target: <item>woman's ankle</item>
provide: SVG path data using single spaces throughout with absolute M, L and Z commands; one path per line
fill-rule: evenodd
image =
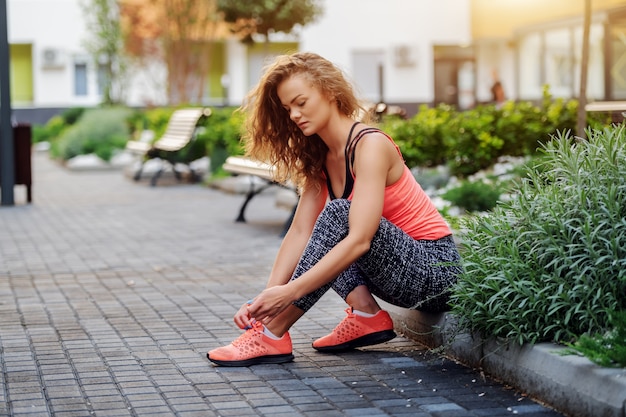
M 304 313 L 304 311 L 297 307 L 291 305 L 285 310 L 281 313 L 273 320 L 265 326 L 271 333 L 280 338 L 291 328 Z
M 367 287 L 363 285 L 355 288 L 354 290 L 349 293 L 345 300 L 350 306 L 353 310 L 357 310 L 364 313 L 371 314 L 375 314 L 382 309 L 380 307 L 369 291 Z

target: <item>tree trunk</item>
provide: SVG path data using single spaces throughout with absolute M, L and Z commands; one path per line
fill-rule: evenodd
M 591 0 L 584 0 L 584 23 L 582 43 L 581 72 L 580 87 L 577 117 L 577 136 L 584 139 L 586 136 L 585 131 L 587 124 L 587 116 L 585 108 L 587 101 L 586 96 L 588 72 L 589 50 L 589 40 L 591 13 Z

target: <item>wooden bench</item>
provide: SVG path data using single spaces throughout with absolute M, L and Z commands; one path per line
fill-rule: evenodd
M 620 122 L 624 120 L 626 116 L 626 101 L 597 101 L 586 104 L 585 109 L 586 112 L 601 112 L 609 114 L 613 122 Z
M 258 178 L 262 180 L 262 185 L 259 185 L 253 181 L 250 181 L 250 185 L 244 201 L 241 206 L 238 214 L 236 218 L 236 222 L 245 222 L 245 211 L 250 201 L 257 195 L 269 187 L 274 186 L 278 186 L 293 191 L 297 193 L 295 186 L 275 181 L 273 167 L 266 163 L 253 160 L 249 158 L 240 156 L 232 156 L 227 158 L 222 167 L 225 171 L 229 172 L 235 175 L 246 175 Z M 288 229 L 294 216 L 297 205 L 297 197 L 296 202 L 291 209 L 291 213 L 284 226 L 283 235 Z
M 157 140 L 153 143 L 141 141 L 129 141 L 126 146 L 126 150 L 141 157 L 140 166 L 132 177 L 136 181 L 140 180 L 145 163 L 149 160 L 157 158 L 170 164 L 177 179 L 181 180 L 181 174 L 176 168 L 176 164 L 180 163 L 189 167 L 193 180 L 197 180 L 198 176 L 195 172 L 189 165 L 194 158 L 192 154 L 188 149 L 194 141 L 198 125 L 201 119 L 210 116 L 211 112 L 210 108 L 188 108 L 176 110 L 170 117 L 165 133 Z M 154 174 L 150 182 L 154 187 L 163 170 L 163 164 Z

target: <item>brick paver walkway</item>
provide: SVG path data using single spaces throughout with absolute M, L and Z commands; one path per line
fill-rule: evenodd
M 161 185 L 155 188 L 129 181 L 119 171 L 69 172 L 39 153 L 34 158 L 34 204 L 25 205 L 21 187 L 16 187 L 16 206 L 0 208 L 0 416 L 321 416 L 557 416 L 561 415 L 532 401 L 516 391 L 442 357 L 431 354 L 415 343 L 402 337 L 382 345 L 339 355 L 319 354 L 310 347 L 311 340 L 329 332 L 344 315 L 344 303 L 334 294 L 329 294 L 293 328 L 295 362 L 282 365 L 264 365 L 247 368 L 219 368 L 208 363 L 205 351 L 230 341 L 240 333 L 232 322 L 232 315 L 242 302 L 262 289 L 280 242 L 279 234 L 288 213 L 275 207 L 272 195 L 260 195 L 250 206 L 247 225 L 232 222 L 243 197 L 195 185 Z

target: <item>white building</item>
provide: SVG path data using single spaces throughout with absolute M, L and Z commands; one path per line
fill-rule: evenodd
M 202 105 L 238 104 L 259 79 L 265 61 L 278 54 L 299 50 L 316 52 L 338 64 L 352 78 L 363 97 L 373 102 L 381 101 L 402 106 L 409 115 L 415 113 L 420 104 L 448 103 L 463 109 L 492 99 L 490 89 L 495 77 L 501 80 L 509 99 L 540 100 L 543 85 L 550 84 L 553 95 L 567 98 L 576 97 L 578 90 L 582 26 L 582 3 L 569 0 L 527 0 L 513 8 L 493 0 L 319 0 L 324 12 L 318 21 L 290 35 L 273 35 L 269 47 L 262 44 L 247 46 L 232 38 L 213 43 L 210 69 L 202 96 Z M 80 4 L 83 0 L 8 0 L 8 30 L 11 59 L 12 104 L 17 120 L 41 123 L 60 109 L 77 106 L 94 106 L 100 103 L 102 94 L 98 65 L 94 65 L 83 45 L 89 34 Z M 624 99 L 625 66 L 621 64 L 626 50 L 620 40 L 625 32 L 626 0 L 595 0 L 591 34 L 590 70 L 588 91 L 590 99 L 613 100 Z M 125 82 L 125 102 L 130 106 L 167 105 L 167 76 L 164 65 L 153 65 L 148 69 L 133 68 Z
M 83 44 L 86 34 L 85 21 L 78 0 L 9 0 L 7 4 L 8 24 L 8 37 L 10 46 L 11 64 L 10 69 L 12 93 L 12 106 L 16 109 L 41 108 L 46 109 L 65 108 L 69 106 L 95 106 L 102 100 L 97 81 L 97 71 L 93 66 Z
M 297 49 L 316 52 L 334 61 L 350 75 L 366 98 L 410 105 L 433 102 L 435 94 L 434 82 L 438 75 L 435 52 L 438 47 L 455 52 L 471 42 L 469 11 L 470 0 L 442 0 L 435 2 L 408 0 L 322 0 L 324 16 L 317 22 L 290 36 L 279 35 L 273 38 L 272 55 Z M 59 109 L 76 106 L 94 106 L 100 103 L 102 92 L 97 68 L 83 46 L 88 34 L 79 0 L 8 0 L 9 40 L 11 50 L 12 105 L 18 118 L 22 115 L 30 121 L 38 121 Z M 222 63 L 213 66 L 215 73 L 210 77 L 229 80 L 226 98 L 221 87 L 205 93 L 205 104 L 214 105 L 223 103 L 238 104 L 258 79 L 265 59 L 265 49 L 257 46 L 250 48 L 231 38 L 220 45 Z M 132 71 L 133 79 L 127 83 L 127 105 L 165 104 L 163 71 L 153 69 L 147 73 Z M 473 89 L 470 65 L 464 88 Z M 473 100 L 469 96 L 464 103 L 471 105 Z

